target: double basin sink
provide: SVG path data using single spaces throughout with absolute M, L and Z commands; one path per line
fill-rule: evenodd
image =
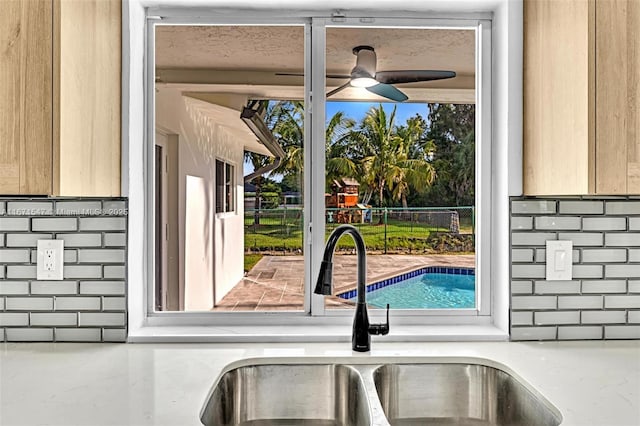
M 506 367 L 487 360 L 452 359 L 420 362 L 394 362 L 384 359 L 377 362 L 366 358 L 361 361 L 333 362 L 323 359 L 298 359 L 248 360 L 246 365 L 229 366 L 220 376 L 209 394 L 201 413 L 201 420 L 204 425 L 231 425 L 256 426 L 289 425 L 311 426 L 430 425 L 560 425 L 561 417 L 560 412 L 535 390 L 508 372 Z

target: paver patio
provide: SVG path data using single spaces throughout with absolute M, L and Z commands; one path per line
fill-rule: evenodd
M 303 310 L 304 296 L 304 256 L 264 256 L 230 292 L 219 302 L 213 311 L 244 311 Z M 368 255 L 367 260 L 367 284 L 426 266 L 442 266 L 475 267 L 475 255 Z M 353 254 L 336 254 L 333 259 L 334 295 L 356 287 L 357 256 Z M 325 298 L 327 308 L 351 308 L 353 304 L 338 297 L 333 296 Z

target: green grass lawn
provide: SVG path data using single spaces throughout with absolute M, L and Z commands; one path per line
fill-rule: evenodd
M 260 225 L 254 226 L 252 218 L 250 217 L 245 219 L 245 250 L 252 251 L 300 251 L 302 247 L 302 231 L 298 220 L 291 218 L 262 218 Z M 426 240 L 433 231 L 444 231 L 444 229 L 426 225 L 400 221 L 390 220 L 386 227 L 387 251 L 404 250 L 423 250 L 427 248 Z M 385 225 L 367 224 L 353 224 L 358 228 L 364 239 L 367 250 L 385 250 Z M 346 249 L 355 247 L 350 237 L 342 238 L 337 249 Z M 326 236 L 340 224 L 326 224 Z M 461 226 L 461 232 L 472 232 L 470 227 Z

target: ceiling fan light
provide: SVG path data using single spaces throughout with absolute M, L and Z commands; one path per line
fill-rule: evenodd
M 373 86 L 380 83 L 373 78 L 369 77 L 359 77 L 357 78 L 353 78 L 350 82 L 351 86 L 365 88 Z

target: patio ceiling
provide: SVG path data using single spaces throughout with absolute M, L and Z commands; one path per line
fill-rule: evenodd
M 237 94 L 256 99 L 301 99 L 303 95 L 303 78 L 296 76 L 280 76 L 275 73 L 302 73 L 304 60 L 304 31 L 302 26 L 158 26 L 156 31 L 156 71 L 158 88 L 169 87 L 191 92 Z M 377 70 L 420 69 L 454 70 L 457 74 L 454 79 L 397 85 L 409 96 L 409 102 L 436 102 L 473 103 L 475 98 L 475 32 L 468 30 L 376 28 L 327 28 L 326 49 L 327 73 L 349 74 L 356 61 L 350 49 L 359 45 L 370 45 L 377 51 Z M 373 101 L 385 100 L 363 89 L 349 88 L 332 97 L 331 100 L 350 100 Z M 327 79 L 327 91 L 346 83 L 345 79 Z

